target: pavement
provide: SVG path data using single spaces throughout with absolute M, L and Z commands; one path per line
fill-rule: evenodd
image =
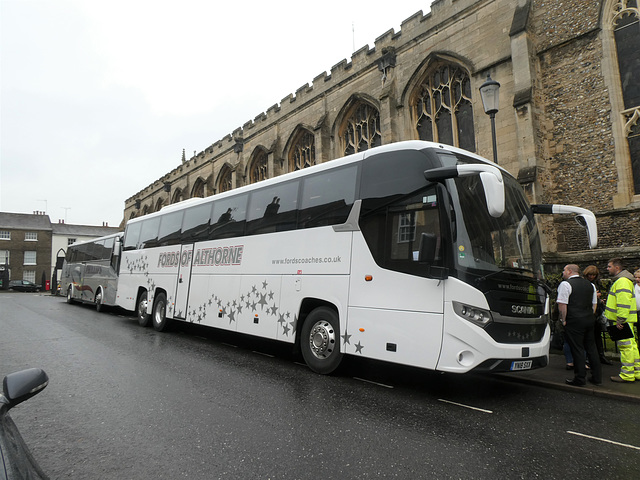
M 632 402 L 640 403 L 640 381 L 636 381 L 622 384 L 613 382 L 610 377 L 619 375 L 621 365 L 619 359 L 608 355 L 606 356 L 614 363 L 610 365 L 602 364 L 602 373 L 603 379 L 602 386 L 597 386 L 588 382 L 586 386 L 578 387 L 565 384 L 567 379 L 573 379 L 573 371 L 567 371 L 564 354 L 551 352 L 549 364 L 547 367 L 533 370 L 514 373 L 498 374 L 511 381 L 522 382 L 555 389 L 569 391 L 576 393 L 617 399 Z

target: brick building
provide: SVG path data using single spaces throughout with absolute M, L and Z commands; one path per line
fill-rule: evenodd
M 45 280 L 50 280 L 51 264 L 52 234 L 51 222 L 48 216 L 40 212 L 29 214 L 10 213 L 0 212 L 0 262 L 5 272 L 8 266 L 8 275 L 5 274 L 4 280 L 27 280 L 39 284 L 44 276 Z
M 180 165 L 125 201 L 125 220 L 158 210 L 162 206 L 192 197 L 206 196 L 379 145 L 402 140 L 423 139 L 456 145 L 492 159 L 490 121 L 484 113 L 478 89 L 489 75 L 500 83 L 500 110 L 496 117 L 498 161 L 524 186 L 532 203 L 565 203 L 584 207 L 596 212 L 600 236 L 600 248 L 588 251 L 584 234 L 570 218 L 542 218 L 546 263 L 551 267 L 567 262 L 604 264 L 611 256 L 623 256 L 631 268 L 640 266 L 640 84 L 640 14 L 637 0 L 434 0 L 429 13 L 416 12 L 404 21 L 399 32 L 387 31 L 376 39 L 374 48 L 364 47 L 319 76 L 231 133 L 187 160 L 184 155 Z

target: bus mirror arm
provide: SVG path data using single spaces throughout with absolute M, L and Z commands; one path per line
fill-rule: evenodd
M 425 179 L 432 182 L 441 182 L 447 179 L 466 176 L 479 175 L 484 189 L 485 199 L 488 211 L 492 217 L 497 218 L 503 214 L 505 209 L 505 195 L 503 179 L 501 171 L 496 167 L 492 165 L 480 164 L 463 164 L 452 167 L 442 167 L 429 170 L 424 172 Z
M 580 207 L 556 204 L 535 204 L 531 206 L 533 213 L 540 214 L 573 214 L 578 224 L 587 230 L 589 246 L 592 249 L 597 246 L 598 234 L 596 218 L 594 214 L 589 210 Z

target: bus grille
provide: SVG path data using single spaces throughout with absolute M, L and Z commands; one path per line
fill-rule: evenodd
M 542 340 L 546 328 L 546 324 L 530 324 L 526 325 L 493 322 L 484 329 L 494 340 L 500 343 L 510 344 L 529 343 L 536 343 Z

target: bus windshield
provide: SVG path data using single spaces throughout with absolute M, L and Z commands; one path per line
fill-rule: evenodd
M 448 181 L 454 184 L 456 188 L 449 188 L 454 210 L 452 222 L 454 255 L 457 269 L 482 275 L 503 270 L 518 271 L 525 275 L 541 279 L 543 272 L 541 253 L 541 245 L 539 231 L 529 204 L 517 181 L 509 175 L 504 175 L 505 193 L 505 212 L 497 219 L 488 214 L 482 183 L 477 176 L 461 177 Z

